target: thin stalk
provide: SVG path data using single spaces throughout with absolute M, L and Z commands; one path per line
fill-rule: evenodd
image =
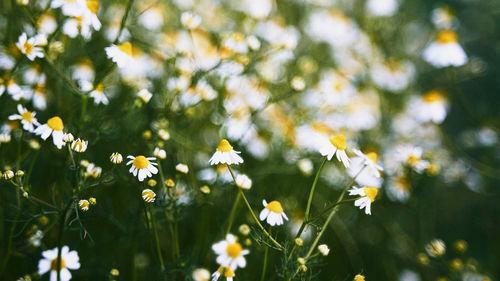
M 134 0 L 129 0 L 126 8 L 125 13 L 121 21 L 120 28 L 116 38 L 115 39 L 113 43 L 114 44 L 116 44 L 118 42 L 121 35 L 125 26 L 125 24 L 132 6 Z
M 17 209 L 14 221 L 13 220 L 9 234 L 6 253 L 4 258 L 2 262 L 2 265 L 0 271 L 0 276 L 3 276 L 3 274 L 6 268 L 9 259 L 11 254 L 12 241 L 14 233 L 15 228 L 20 215 L 21 204 L 20 197 L 20 189 L 16 187 L 16 197 Z
M 271 242 L 281 250 L 284 248 L 281 244 L 276 241 L 264 228 L 255 214 L 248 201 L 244 193 L 241 188 L 238 188 L 239 192 L 244 200 L 245 203 L 247 207 L 255 221 L 266 236 Z M 234 174 L 230 166 L 228 164 L 227 166 L 236 185 L 236 179 Z
M 265 249 L 263 265 L 263 267 L 260 281 L 264 281 L 265 279 L 266 271 L 267 267 L 267 263 L 268 257 L 269 247 L 266 246 Z M 269 226 L 269 233 L 271 233 L 271 226 Z
M 163 258 L 161 251 L 158 234 L 156 225 L 156 221 L 151 210 L 151 206 L 148 204 L 147 210 L 148 212 L 148 218 L 150 221 L 152 226 L 155 239 L 156 247 L 157 252 L 159 260 L 162 273 L 163 279 L 165 279 L 165 268 Z
M 58 243 L 57 264 L 57 268 L 56 266 L 57 272 L 57 276 L 56 280 L 59 281 L 61 280 L 60 274 L 61 264 L 61 260 L 62 244 L 63 238 L 66 219 L 66 218 L 68 214 L 71 210 L 71 208 L 70 208 L 73 203 L 73 198 L 67 205 L 64 210 L 61 214 L 60 218 L 60 222 L 58 236 Z
M 239 202 L 241 199 L 241 195 L 242 194 L 238 193 L 233 204 L 229 217 L 229 220 L 226 232 L 226 235 L 230 232 L 232 225 L 233 224 L 236 212 Z

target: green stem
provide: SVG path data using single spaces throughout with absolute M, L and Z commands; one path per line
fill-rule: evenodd
M 10 229 L 6 253 L 4 258 L 2 262 L 2 265 L 0 271 L 0 276 L 3 276 L 3 274 L 6 268 L 9 259 L 11 254 L 12 241 L 14 233 L 15 228 L 20 215 L 21 206 L 20 195 L 20 189 L 16 187 L 16 195 L 17 209 L 14 221 L 13 222 Z
M 152 226 L 155 239 L 156 247 L 157 252 L 159 260 L 162 273 L 162 275 L 164 278 L 165 280 L 165 273 L 164 275 L 165 268 L 162 254 L 157 230 L 156 221 L 151 210 L 151 206 L 148 204 L 147 210 L 148 214 L 148 218 L 150 221 Z
M 115 39 L 113 43 L 114 44 L 118 43 L 120 37 L 122 33 L 125 26 L 125 24 L 132 6 L 134 0 L 129 0 L 126 8 L 125 13 L 121 21 L 120 28 L 116 38 Z
M 67 215 L 71 210 L 70 206 L 74 203 L 72 199 L 67 205 L 64 210 L 61 214 L 59 223 L 58 242 L 57 266 L 56 268 L 57 270 L 57 281 L 60 281 L 61 258 L 62 246 L 65 224 Z
M 241 199 L 241 195 L 242 194 L 238 193 L 233 204 L 232 208 L 230 213 L 229 220 L 226 232 L 226 235 L 230 232 L 232 225 L 233 224 L 236 212 L 239 202 Z
M 265 249 L 263 265 L 263 267 L 260 281 L 264 281 L 265 279 L 266 272 L 267 266 L 268 255 L 269 247 L 266 246 Z M 271 226 L 269 226 L 269 233 L 271 233 Z
M 281 244 L 276 241 L 264 228 L 255 214 L 248 201 L 244 193 L 241 188 L 238 188 L 239 192 L 241 195 L 247 207 L 255 221 L 266 236 L 273 244 L 281 250 L 284 248 Z M 236 179 L 234 174 L 230 166 L 228 164 L 227 166 L 236 185 Z

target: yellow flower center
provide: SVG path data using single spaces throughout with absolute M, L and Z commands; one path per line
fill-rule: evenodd
M 427 93 L 423 96 L 423 101 L 427 103 L 429 103 L 442 102 L 443 98 L 441 94 L 437 91 L 431 91 Z
M 25 53 L 29 55 L 30 54 L 33 52 L 34 46 L 31 44 L 27 42 L 25 42 L 24 45 Z
M 125 42 L 119 45 L 118 46 L 119 49 L 123 52 L 129 55 L 130 56 L 132 56 L 132 46 L 130 42 Z
M 344 135 L 340 134 L 341 135 L 333 136 L 330 138 L 330 142 L 338 149 L 341 150 L 345 150 L 346 148 L 346 140 Z
M 366 195 L 371 201 L 372 202 L 374 202 L 376 197 L 378 193 L 378 189 L 374 187 L 365 187 L 363 188 Z
M 273 201 L 269 203 L 268 203 L 266 207 L 269 210 L 275 213 L 279 213 L 283 212 L 283 209 L 281 203 L 277 201 Z
M 338 92 L 342 91 L 344 87 L 344 83 L 340 82 L 342 81 L 336 80 L 333 85 L 334 90 L 337 92 Z
M 77 151 L 81 151 L 83 146 L 83 145 L 82 141 L 76 141 L 72 148 L 73 150 Z
M 396 179 L 397 188 L 398 187 L 404 191 L 408 191 L 410 188 L 410 183 L 409 181 L 406 177 L 402 176 L 401 176 Z
M 47 121 L 47 125 L 53 130 L 58 131 L 62 131 L 64 127 L 63 122 L 61 118 L 57 116 L 54 116 Z
M 421 160 L 421 158 L 415 155 L 409 155 L 407 159 L 407 163 L 411 166 L 416 166 Z
M 216 150 L 219 151 L 224 152 L 228 152 L 232 150 L 233 148 L 230 144 L 226 139 L 222 139 L 219 144 Z
M 227 245 L 226 250 L 227 254 L 233 259 L 239 257 L 242 251 L 242 247 L 240 243 L 236 242 L 235 243 L 229 244 Z
M 33 116 L 32 112 L 28 111 L 27 111 L 22 114 L 21 115 L 22 119 L 28 122 L 31 122 L 33 118 Z
M 148 190 L 144 190 L 142 193 L 142 197 L 146 199 L 147 201 L 151 201 L 155 196 L 152 191 Z
M 362 275 L 358 275 L 360 274 L 356 275 L 354 278 L 354 281 L 365 281 L 365 277 Z
M 224 277 L 234 277 L 234 274 L 235 276 L 233 269 L 232 271 L 230 267 L 227 267 L 225 268 Z
M 87 0 L 86 4 L 88 9 L 94 14 L 97 14 L 99 7 L 99 2 L 94 0 Z
M 444 44 L 453 43 L 459 42 L 458 41 L 458 37 L 456 33 L 454 31 L 450 30 L 441 30 L 437 35 L 437 39 L 436 37 L 437 42 Z
M 52 260 L 51 263 L 50 268 L 51 266 L 51 270 L 56 271 L 58 271 L 57 266 L 57 258 L 56 258 Z M 63 258 L 61 256 L 60 262 L 60 266 L 59 270 L 60 270 L 64 268 L 65 268 L 65 262 Z
M 75 17 L 73 18 L 78 24 L 79 27 L 80 25 L 80 28 L 83 21 L 83 17 Z
M 11 86 L 15 84 L 15 83 L 14 79 L 10 78 L 12 79 L 9 79 L 8 83 L 7 81 L 7 86 Z
M 378 157 L 376 153 L 374 152 L 369 152 L 371 153 L 367 153 L 366 156 L 369 159 L 374 163 L 377 163 L 377 159 Z
M 98 84 L 95 90 L 98 92 L 101 92 L 102 94 L 103 90 L 103 83 L 99 83 L 101 84 Z
M 133 161 L 133 165 L 138 169 L 144 169 L 149 165 L 150 161 L 145 157 L 141 155 L 138 155 Z

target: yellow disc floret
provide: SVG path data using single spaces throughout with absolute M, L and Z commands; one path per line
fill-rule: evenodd
M 56 271 L 58 270 L 57 267 L 57 258 L 56 258 L 51 261 L 51 270 Z M 61 258 L 60 261 L 60 266 L 59 271 L 60 269 L 65 268 L 65 262 L 63 258 Z
M 330 141 L 337 149 L 341 150 L 345 150 L 346 148 L 346 140 L 344 135 L 340 134 L 341 135 L 338 135 L 330 137 Z
M 28 122 L 31 122 L 33 118 L 33 116 L 32 112 L 28 111 L 27 111 L 22 114 L 21 115 L 22 119 Z
M 224 152 L 228 152 L 232 150 L 233 148 L 230 144 L 226 139 L 222 139 L 219 144 L 216 150 L 219 151 Z
M 372 202 L 374 202 L 376 197 L 378 193 L 378 189 L 374 187 L 365 187 L 363 188 L 366 195 L 371 201 Z
M 30 54 L 33 52 L 34 46 L 31 44 L 27 42 L 25 42 L 23 48 L 24 46 L 25 53 L 29 55 Z
M 269 203 L 268 203 L 266 207 L 269 210 L 275 213 L 282 213 L 283 211 L 282 205 L 277 201 L 273 201 Z
M 52 130 L 57 131 L 62 131 L 64 128 L 63 122 L 61 118 L 57 116 L 55 116 L 51 118 L 47 121 L 47 124 Z
M 133 161 L 133 165 L 138 169 L 144 169 L 149 166 L 150 161 L 145 157 L 141 155 L 140 155 L 136 157 L 135 158 Z
M 242 251 L 242 247 L 240 243 L 236 242 L 235 243 L 229 244 L 227 245 L 226 250 L 227 254 L 232 258 L 236 258 L 239 257 Z
M 94 14 L 97 14 L 99 7 L 99 2 L 94 0 L 87 0 L 86 4 L 88 9 Z
M 132 56 L 132 46 L 130 42 L 125 42 L 119 45 L 118 46 L 119 49 L 123 52 L 130 56 Z
M 369 159 L 374 163 L 377 163 L 377 159 L 378 157 L 376 153 L 374 152 L 369 152 L 371 153 L 367 153 L 366 156 Z
M 441 94 L 437 91 L 431 91 L 427 93 L 423 96 L 423 101 L 427 103 L 429 103 L 442 102 L 443 98 Z
M 437 35 L 437 39 L 436 37 L 437 42 L 444 44 L 453 43 L 459 42 L 458 41 L 458 37 L 456 33 L 454 31 L 450 30 L 441 30 Z

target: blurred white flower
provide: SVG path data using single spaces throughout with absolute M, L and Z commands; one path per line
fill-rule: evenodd
M 67 281 L 71 280 L 72 276 L 70 270 L 76 270 L 80 268 L 79 257 L 77 251 L 70 251 L 68 246 L 63 246 L 61 250 L 60 264 L 60 268 L 58 268 L 58 249 L 57 247 L 53 249 L 42 252 L 43 258 L 39 261 L 38 266 L 38 274 L 42 275 L 50 271 L 50 281 L 57 281 L 57 271 L 61 272 L 60 273 L 60 277 L 61 281 Z
M 450 30 L 442 30 L 438 32 L 435 42 L 433 42 L 425 48 L 422 54 L 424 60 L 431 64 L 435 67 L 440 68 L 450 66 L 461 66 L 467 63 L 468 59 L 466 54 L 458 42 L 458 36 L 454 31 Z

